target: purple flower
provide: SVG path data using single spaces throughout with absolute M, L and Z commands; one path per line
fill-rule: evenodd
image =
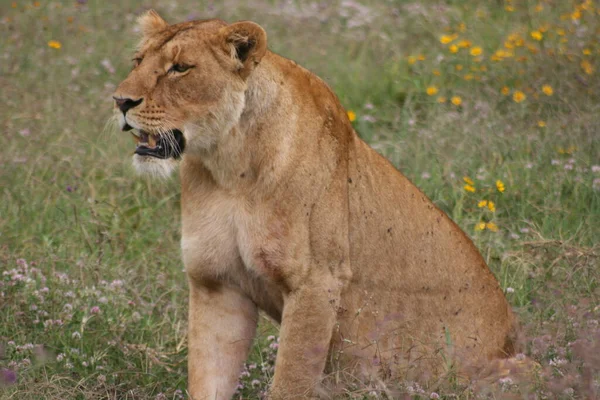
M 16 373 L 12 370 L 7 369 L 4 369 L 0 370 L 0 383 L 4 385 L 10 385 L 16 383 L 17 378 Z
M 101 311 L 99 306 L 94 306 L 90 309 L 90 313 L 93 314 L 99 314 Z
M 101 64 L 110 74 L 114 74 L 116 72 L 114 67 L 109 59 L 103 59 L 101 62 Z

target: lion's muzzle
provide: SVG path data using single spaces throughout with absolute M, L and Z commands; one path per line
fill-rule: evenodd
M 185 146 L 185 141 L 183 133 L 180 130 L 176 129 L 158 135 L 152 134 L 142 130 L 136 132 L 132 130 L 132 134 L 137 142 L 135 153 L 141 156 L 149 156 L 161 159 L 175 158 L 176 159 L 180 158 Z

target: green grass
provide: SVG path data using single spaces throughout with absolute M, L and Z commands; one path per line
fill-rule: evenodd
M 402 170 L 474 239 L 521 318 L 528 355 L 542 363 L 541 383 L 533 389 L 539 396 L 579 398 L 598 392 L 600 295 L 600 151 L 598 127 L 600 80 L 600 15 L 590 2 L 406 2 L 377 0 L 363 1 L 364 11 L 347 2 L 324 2 L 316 9 L 301 1 L 254 0 L 234 6 L 211 2 L 183 0 L 176 2 L 151 2 L 171 23 L 193 18 L 251 19 L 266 27 L 271 49 L 302 64 L 329 82 L 345 106 L 356 113 L 355 127 L 364 138 Z M 111 91 L 127 74 L 137 37 L 133 20 L 145 8 L 133 0 L 112 3 L 93 0 L 81 2 L 0 3 L 0 121 L 3 133 L 0 137 L 0 317 L 1 398 L 22 399 L 55 398 L 181 398 L 185 397 L 187 287 L 179 252 L 179 189 L 176 177 L 164 183 L 136 177 L 130 165 L 132 142 L 127 135 L 106 126 L 112 110 Z M 264 318 L 247 373 L 242 379 L 244 398 L 255 398 L 268 386 L 275 350 L 269 337 L 277 330 Z M 420 390 L 409 383 L 388 382 L 388 387 L 428 399 L 430 392 L 472 399 L 471 389 L 448 383 Z M 384 394 L 381 387 L 354 385 L 341 397 L 360 398 Z M 490 58 L 500 48 L 514 55 L 498 62 Z M 448 46 L 469 39 L 471 46 L 452 53 Z M 464 191 L 464 176 L 473 179 L 476 193 Z M 498 231 L 474 229 L 480 222 L 497 224 Z M 482 199 L 495 202 L 495 212 L 477 206 Z M 441 35 L 459 35 L 449 44 L 440 43 Z M 519 104 L 512 99 L 516 90 L 527 97 Z M 480 57 L 469 54 L 473 46 L 483 49 Z M 497 179 L 506 184 L 504 193 L 496 190 Z M 553 88 L 551 97 L 542 92 L 543 84 Z M 452 96 L 461 96 L 461 106 L 450 103 Z M 438 93 L 429 97 L 426 88 L 436 86 Z M 50 48 L 49 40 L 59 41 L 61 49 Z M 539 42 L 530 34 L 536 30 L 543 34 Z M 510 95 L 500 93 L 506 85 Z

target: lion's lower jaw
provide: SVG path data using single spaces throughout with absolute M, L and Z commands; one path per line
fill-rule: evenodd
M 134 153 L 133 160 L 133 164 L 134 168 L 139 175 L 149 176 L 153 178 L 165 179 L 169 177 L 177 167 L 178 161 L 172 158 L 166 159 L 161 159 L 149 156 L 142 156 Z

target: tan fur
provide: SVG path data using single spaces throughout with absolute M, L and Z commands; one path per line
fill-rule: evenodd
M 469 238 L 404 176 L 358 137 L 337 98 L 322 80 L 293 62 L 266 50 L 266 33 L 257 25 L 248 21 L 229 25 L 217 20 L 190 22 L 168 26 L 155 12 L 142 19 L 144 38 L 136 57 L 144 59 L 118 87 L 115 97 L 145 100 L 127 113 L 128 124 L 154 133 L 176 128 L 184 131 L 186 146 L 181 164 L 182 254 L 190 285 L 189 322 L 189 389 L 194 399 L 229 399 L 234 392 L 238 376 L 254 335 L 259 309 L 281 323 L 281 340 L 270 394 L 272 398 L 303 398 L 313 394 L 324 372 L 335 369 L 353 375 L 424 379 L 446 373 L 452 367 L 458 374 L 512 354 L 513 315 L 499 285 Z M 182 74 L 166 73 L 175 62 L 195 66 Z

